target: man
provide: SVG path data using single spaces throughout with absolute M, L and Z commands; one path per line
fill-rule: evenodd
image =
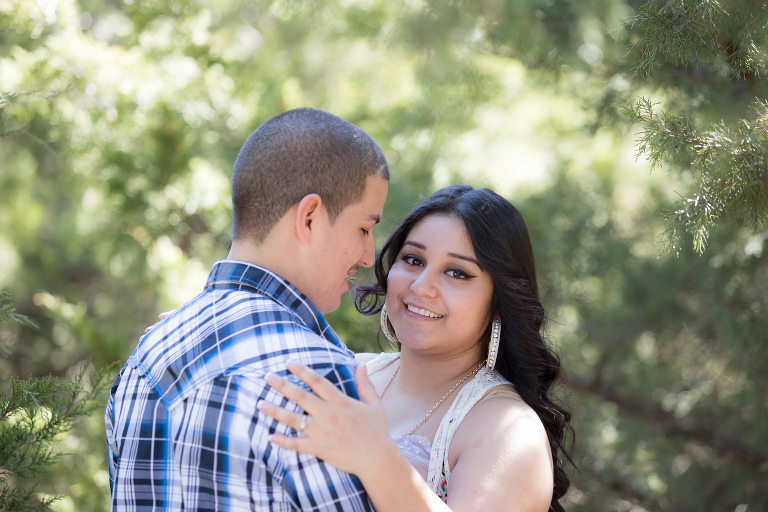
M 339 471 L 316 458 L 281 449 L 267 440 L 270 434 L 297 435 L 296 431 L 278 423 L 256 410 L 258 401 L 264 399 L 298 410 L 268 386 L 263 378 L 268 371 L 292 378 L 285 368 L 286 360 L 297 360 L 330 378 L 343 392 L 356 397 L 353 356 L 321 316 L 336 309 L 358 267 L 374 264 L 374 246 L 371 230 L 379 221 L 387 192 L 389 169 L 380 148 L 363 130 L 333 115 L 313 109 L 298 109 L 273 117 L 256 130 L 242 147 L 232 172 L 233 242 L 228 258 L 213 265 L 203 293 L 168 317 L 143 338 L 114 383 L 105 413 L 112 494 L 112 510 L 175 510 L 365 511 L 373 510 L 358 478 Z

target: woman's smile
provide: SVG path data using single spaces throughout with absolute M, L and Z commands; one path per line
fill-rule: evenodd
M 419 307 L 412 304 L 403 303 L 406 308 L 406 312 L 407 316 L 421 320 L 437 320 L 442 319 L 445 315 L 440 315 L 429 310 L 428 309 Z
M 387 283 L 388 315 L 397 336 L 403 345 L 403 349 L 434 349 L 456 353 L 462 353 L 472 346 L 481 344 L 481 338 L 489 323 L 489 310 L 493 287 L 489 275 L 480 267 L 463 222 L 459 218 L 443 215 L 432 215 L 424 218 L 411 229 L 389 273 Z

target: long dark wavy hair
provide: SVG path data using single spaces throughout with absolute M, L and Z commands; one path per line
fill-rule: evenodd
M 537 413 L 547 432 L 554 463 L 554 486 L 550 510 L 561 512 L 565 510 L 559 502 L 570 486 L 570 480 L 563 467 L 566 461 L 575 466 L 571 456 L 574 437 L 570 413 L 553 395 L 553 387 L 561 374 L 560 359 L 548 345 L 542 333 L 546 318 L 544 309 L 539 299 L 533 252 L 527 227 L 519 211 L 508 201 L 489 189 L 476 189 L 467 185 L 454 185 L 437 191 L 413 209 L 398 225 L 383 246 L 375 262 L 376 284 L 358 286 L 354 292 L 357 309 L 363 314 L 372 315 L 379 312 L 386 296 L 388 274 L 411 230 L 418 222 L 430 215 L 443 215 L 461 219 L 465 226 L 476 256 L 483 270 L 489 274 L 493 283 L 493 294 L 488 318 L 499 317 L 502 323 L 501 336 L 495 370 L 512 383 L 523 400 Z M 490 340 L 490 320 L 484 338 Z

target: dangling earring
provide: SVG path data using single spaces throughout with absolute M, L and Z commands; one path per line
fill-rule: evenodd
M 391 342 L 398 345 L 399 341 L 390 333 L 387 323 L 387 313 L 386 304 L 383 304 L 381 311 L 381 328 L 386 338 Z
M 501 320 L 495 319 L 492 323 L 492 330 L 487 359 L 487 368 L 490 372 L 494 369 L 498 353 L 501 327 Z

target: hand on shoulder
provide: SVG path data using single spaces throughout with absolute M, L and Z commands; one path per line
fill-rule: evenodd
M 359 364 L 365 364 L 380 354 L 372 353 L 356 353 L 355 356 L 355 361 Z

